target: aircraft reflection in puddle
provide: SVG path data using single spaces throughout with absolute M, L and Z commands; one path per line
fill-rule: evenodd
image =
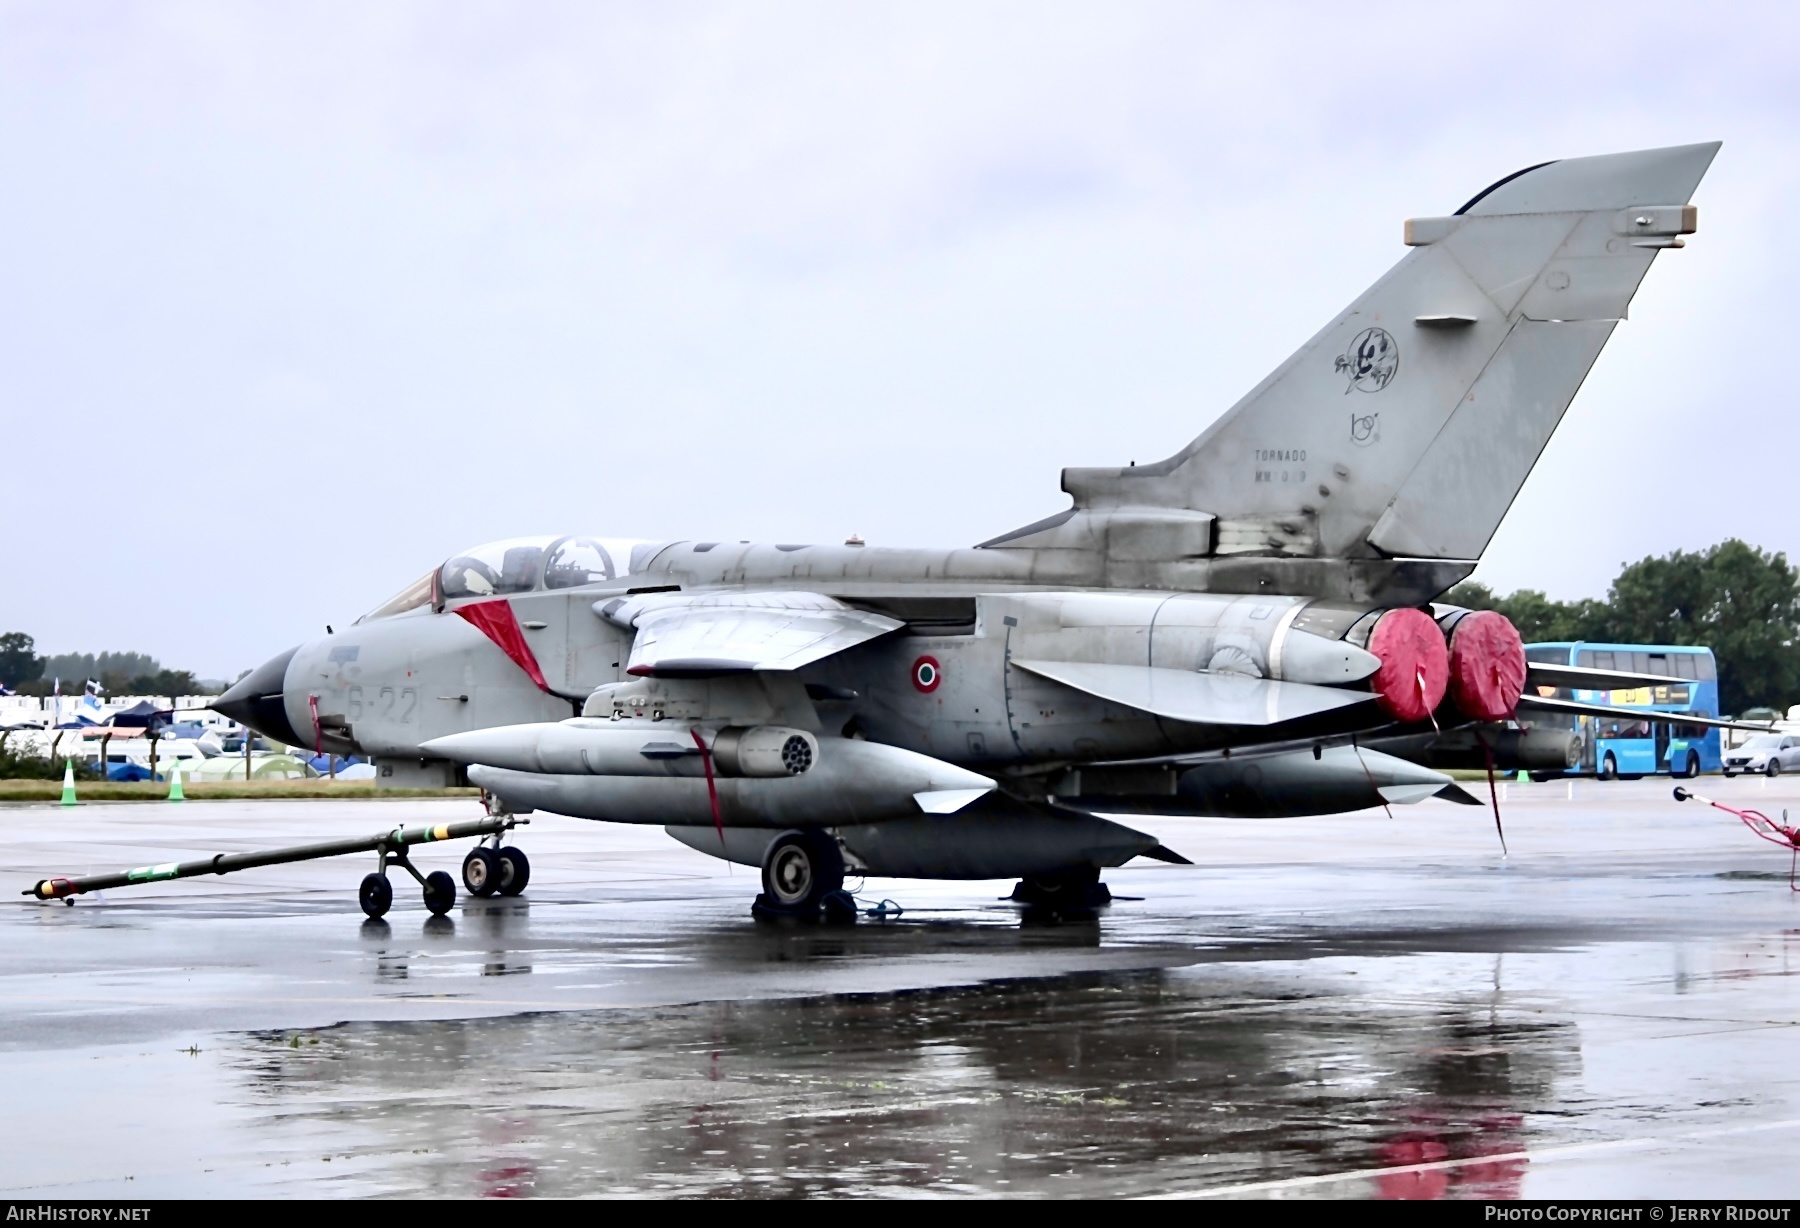
M 1523 1151 L 1528 1114 L 1554 1103 L 1557 1078 L 1576 1069 L 1578 1037 L 1571 1023 L 1423 996 L 1413 1005 L 1320 990 L 1299 970 L 1218 964 L 1176 971 L 1062 976 L 919 992 L 705 1003 L 688 1007 L 545 1014 L 440 1023 L 351 1024 L 319 1031 L 319 1044 L 291 1048 L 287 1033 L 254 1036 L 236 1066 L 271 1158 L 337 1134 L 364 1163 L 333 1174 L 368 1192 L 561 1196 L 638 1190 L 710 1195 L 921 1190 L 1108 1196 L 1191 1189 Z M 1491 1164 L 1382 1176 L 1364 1190 L 1388 1198 L 1516 1196 L 1524 1162 L 1498 1159 Z

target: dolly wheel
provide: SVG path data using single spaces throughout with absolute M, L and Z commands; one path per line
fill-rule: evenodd
M 484 898 L 492 895 L 501 888 L 506 876 L 496 851 L 485 846 L 477 846 L 469 852 L 462 866 L 462 877 L 465 888 L 474 896 Z
M 498 893 L 504 896 L 517 896 L 525 890 L 530 878 L 530 862 L 522 849 L 506 845 L 495 853 L 500 866 Z
M 391 883 L 385 875 L 377 873 L 370 873 L 363 879 L 359 889 L 359 904 L 366 915 L 372 919 L 379 919 L 389 911 L 393 900 L 393 891 Z
M 433 915 L 442 916 L 455 905 L 456 893 L 454 881 L 448 873 L 442 870 L 433 872 L 426 877 L 424 886 L 423 897 L 424 904 Z

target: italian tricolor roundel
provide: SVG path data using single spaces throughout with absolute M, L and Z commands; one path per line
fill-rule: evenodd
M 936 690 L 941 680 L 941 669 L 937 660 L 930 656 L 921 656 L 912 664 L 912 681 L 916 689 L 922 693 L 930 693 Z

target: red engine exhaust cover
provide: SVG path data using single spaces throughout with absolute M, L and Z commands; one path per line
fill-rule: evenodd
M 1442 632 L 1430 616 L 1419 609 L 1403 608 L 1390 610 L 1378 620 L 1370 636 L 1367 649 L 1382 661 L 1371 681 L 1381 707 L 1398 720 L 1409 723 L 1426 720 L 1444 699 L 1450 671 L 1449 655 Z
M 1450 693 L 1459 708 L 1468 716 L 1484 721 L 1501 721 L 1513 716 L 1525 685 L 1527 665 L 1521 636 L 1507 617 L 1494 611 L 1478 611 L 1464 616 L 1454 627 L 1449 642 Z

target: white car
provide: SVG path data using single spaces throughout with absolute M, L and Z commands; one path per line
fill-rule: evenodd
M 1778 776 L 1785 770 L 1800 770 L 1800 736 L 1779 734 L 1758 734 L 1728 751 L 1723 760 L 1723 773 L 1729 777 L 1741 772 L 1761 772 L 1771 777 Z

